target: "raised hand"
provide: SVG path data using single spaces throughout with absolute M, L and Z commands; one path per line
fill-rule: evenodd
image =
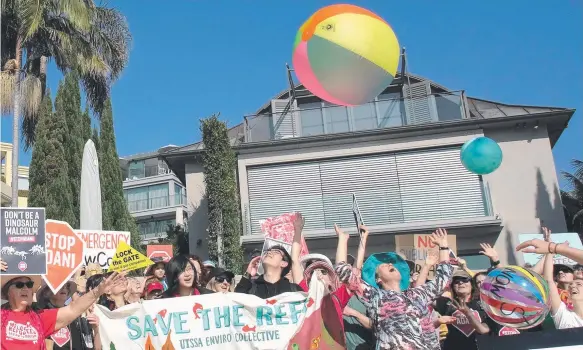
M 480 243 L 480 245 L 482 249 L 479 253 L 486 256 L 490 258 L 491 261 L 499 261 L 497 252 L 490 244 L 484 243 Z
M 88 311 L 87 314 L 86 318 L 91 327 L 95 329 L 99 327 L 99 318 L 92 312 L 94 311 Z
M 546 227 L 542 227 L 543 235 L 543 240 L 547 242 L 550 242 L 551 240 L 551 233 L 553 232 Z
M 247 268 L 246 272 L 252 277 L 257 275 L 258 271 L 258 266 L 261 259 L 261 256 L 257 256 L 251 260 Z
M 439 246 L 440 247 L 448 247 L 447 232 L 445 229 L 440 228 L 438 229 L 432 233 L 431 239 L 432 243 Z
M 462 300 L 458 301 L 452 299 L 451 302 L 454 308 L 455 308 L 461 312 L 465 315 L 467 315 L 471 312 L 465 301 Z
M 344 239 L 348 240 L 349 238 L 349 234 L 346 233 L 339 228 L 337 224 L 334 224 L 334 228 L 336 233 L 337 234 L 339 239 Z
M 7 271 L 7 267 L 8 267 L 7 263 L 1 259 L 0 260 L 0 270 L 4 272 Z
M 524 253 L 530 253 L 545 254 L 550 253 L 549 246 L 552 242 L 547 242 L 543 240 L 537 239 L 534 239 L 523 242 L 516 247 L 516 251 L 520 251 Z
M 425 260 L 425 264 L 429 266 L 431 266 L 436 265 L 439 261 L 439 252 L 434 249 L 430 250 L 429 249 L 427 256 Z
M 369 231 L 367 226 L 365 225 L 360 225 L 359 228 L 360 234 L 362 238 L 367 238 L 369 234 Z
M 98 296 L 103 294 L 108 290 L 116 286 L 127 283 L 127 281 L 125 277 L 127 273 L 125 272 L 120 273 L 116 272 L 113 272 L 109 277 L 104 280 L 96 287 L 97 292 Z
M 305 224 L 305 220 L 302 214 L 298 212 L 295 217 L 295 218 L 293 222 L 294 230 L 294 234 L 297 235 L 302 233 Z

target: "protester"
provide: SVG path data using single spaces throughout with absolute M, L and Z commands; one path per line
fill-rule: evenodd
M 20 276 L 1 276 L 0 288 L 2 297 L 8 300 L 7 304 L 2 305 L 1 320 L 2 333 L 0 339 L 0 349 L 5 350 L 13 349 L 28 350 L 42 350 L 46 349 L 45 339 L 57 331 L 69 325 L 91 307 L 107 290 L 125 282 L 123 274 L 113 273 L 89 292 L 67 306 L 52 309 L 42 310 L 32 307 L 33 293 L 41 286 L 41 277 L 24 275 Z
M 577 279 L 583 279 L 583 265 L 581 264 L 576 264 L 573 266 L 574 276 Z
M 569 247 L 561 248 L 559 247 L 566 245 L 550 242 L 544 260 L 544 276 L 548 284 L 551 310 L 551 314 L 557 329 L 565 329 L 570 328 L 583 327 L 583 279 L 575 279 L 568 287 L 573 308 L 569 310 L 566 304 L 562 301 L 558 286 L 555 283 L 555 277 L 553 271 L 553 259 L 560 249 L 562 255 L 568 249 L 574 249 Z M 535 249 L 540 242 L 534 242 Z M 574 254 L 569 257 L 573 259 Z
M 140 279 L 132 277 L 133 278 L 127 278 L 127 289 L 126 293 L 124 297 L 127 302 L 128 303 L 132 303 L 139 302 L 141 298 L 141 296 L 143 292 L 142 287 L 142 281 Z
M 166 263 L 163 259 L 157 258 L 151 260 L 155 263 L 146 269 L 145 274 L 147 280 L 154 279 L 163 285 L 165 292 L 168 288 L 168 284 L 165 278 L 166 272 Z
M 101 348 L 99 339 L 95 339 L 94 332 L 99 335 L 99 319 L 90 311 L 86 317 L 79 316 L 68 325 L 46 339 L 47 348 L 55 350 L 62 350 L 71 349 L 76 350 L 95 349 L 97 343 L 97 348 Z M 64 307 L 66 302 L 76 291 L 76 285 L 73 281 L 69 281 L 59 290 L 57 294 L 53 294 L 49 287 L 45 284 L 37 293 L 37 302 L 42 309 L 55 309 Z M 57 338 L 57 341 L 52 340 Z
M 264 299 L 273 297 L 286 292 L 290 292 L 303 291 L 300 287 L 285 277 L 291 271 L 291 256 L 283 246 L 277 245 L 270 248 L 265 254 L 263 260 L 263 264 L 264 274 L 257 277 L 256 279 L 252 280 L 258 273 L 258 268 L 261 258 L 260 256 L 253 258 L 249 264 L 245 273 L 235 288 L 235 292 L 254 295 Z
M 480 304 L 479 299 L 472 283 L 472 278 L 465 270 L 458 270 L 453 274 L 451 285 L 452 299 L 441 297 L 437 299 L 435 309 L 440 315 L 435 324 L 437 326 L 443 324 L 447 324 L 448 332 L 446 338 L 443 344 L 443 350 L 449 350 L 462 349 L 466 350 L 478 349 L 476 341 L 476 334 L 488 334 L 490 329 L 486 321 L 487 316 Z
M 151 300 L 160 298 L 162 294 L 164 291 L 164 286 L 159 282 L 155 280 L 150 280 L 152 281 L 148 282 L 144 288 L 144 294 L 143 292 L 144 300 Z
M 128 304 L 124 297 L 127 290 L 127 280 L 124 275 L 119 278 L 120 282 L 112 286 L 104 291 L 97 302 L 100 305 L 104 306 L 112 311 Z M 87 291 L 95 288 L 106 280 L 115 273 L 109 273 L 105 274 L 99 274 L 91 276 L 87 281 Z
M 558 289 L 562 301 L 564 302 L 568 309 L 573 309 L 572 303 L 570 299 L 569 287 L 574 279 L 574 270 L 570 266 L 562 264 L 554 264 L 553 269 L 553 278 L 556 285 Z
M 342 261 L 336 265 L 336 271 L 341 281 L 347 285 L 369 309 L 378 348 L 399 348 L 439 349 L 439 344 L 428 342 L 421 326 L 420 319 L 428 314 L 429 304 L 443 292 L 451 277 L 453 268 L 449 261 L 449 250 L 446 230 L 439 229 L 432 234 L 432 242 L 440 247 L 440 264 L 437 266 L 435 280 L 428 282 L 421 286 L 409 289 L 409 268 L 405 261 L 395 253 L 381 253 L 371 255 L 364 264 L 361 278 L 358 271 Z
M 234 279 L 235 275 L 231 272 L 225 270 L 221 268 L 214 268 L 209 275 L 210 280 L 207 284 L 206 288 L 215 292 L 222 293 L 233 292 L 234 288 Z
M 169 298 L 194 295 L 209 294 L 214 292 L 200 286 L 198 282 L 198 273 L 192 260 L 189 256 L 183 255 L 176 255 L 166 264 L 166 280 L 168 284 L 168 289 L 163 294 L 162 298 Z

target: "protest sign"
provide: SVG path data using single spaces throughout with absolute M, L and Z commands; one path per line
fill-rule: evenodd
M 137 251 L 133 248 L 124 242 L 120 241 L 118 248 L 112 260 L 110 265 L 109 272 L 113 271 L 116 272 L 126 271 L 127 272 L 139 269 L 145 268 L 153 264 L 153 263 L 149 258 Z
M 424 265 L 429 251 L 432 250 L 438 250 L 439 248 L 431 242 L 431 234 L 411 234 L 407 235 L 399 235 L 395 236 L 396 252 L 401 254 L 408 260 L 415 262 L 415 271 L 412 271 L 418 273 Z M 448 234 L 448 244 L 451 251 L 450 256 L 451 258 L 452 254 L 457 254 L 456 240 L 456 236 Z M 433 266 L 429 273 L 430 277 L 434 276 L 435 269 Z
M 166 262 L 170 260 L 173 256 L 173 246 L 171 245 L 147 245 L 147 257 L 150 259 L 160 259 Z
M 269 299 L 262 299 L 255 296 L 237 293 L 220 293 L 196 296 L 153 300 L 127 305 L 113 312 L 100 305 L 94 310 L 98 317 L 101 340 L 104 349 L 137 350 L 204 348 L 210 350 L 235 349 L 247 350 L 256 349 L 314 349 L 329 350 L 344 349 L 343 334 L 333 330 L 329 332 L 325 325 L 327 316 L 323 319 L 322 307 L 330 296 L 324 297 L 324 284 L 316 279 L 312 279 L 309 293 L 285 293 Z M 337 315 L 333 312 L 329 314 L 337 319 Z
M 569 242 L 570 247 L 578 249 L 583 249 L 583 245 L 581 239 L 577 233 L 552 233 L 550 237 L 551 241 L 557 243 L 562 243 Z M 533 253 L 523 253 L 523 255 L 525 262 L 534 266 L 541 259 L 542 255 Z M 555 264 L 573 265 L 577 263 L 573 260 L 568 258 L 561 255 L 556 254 L 553 259 Z M 529 240 L 534 239 L 543 239 L 543 234 L 519 234 L 519 242 L 522 243 Z
M 118 231 L 86 230 L 76 230 L 82 237 L 85 243 L 84 264 L 86 266 L 90 263 L 98 264 L 102 269 L 107 270 L 120 242 L 124 242 L 131 246 L 130 236 L 130 232 Z
M 300 213 L 294 212 L 288 213 L 279 216 L 266 219 L 260 221 L 261 230 L 264 234 L 266 238 L 270 238 L 285 242 L 289 244 L 293 244 L 294 232 L 295 234 L 294 223 L 296 216 Z M 307 246 L 303 237 L 302 238 L 302 246 L 300 256 L 301 257 L 309 253 Z
M 352 209 L 355 222 L 357 231 L 360 235 L 363 232 L 360 230 L 360 226 L 365 225 L 364 221 L 363 220 L 362 215 L 360 211 L 356 197 L 356 196 L 353 192 L 352 196 L 353 198 L 353 202 Z
M 50 220 L 46 220 L 46 224 L 45 228 L 46 232 L 47 266 L 47 274 L 43 276 L 48 285 L 55 294 L 62 288 L 65 283 L 71 279 L 75 272 L 83 264 L 83 257 L 84 243 L 82 239 L 71 227 L 68 223 L 60 221 Z
M 1 208 L 0 238 L 0 256 L 8 265 L 7 271 L 3 274 L 10 275 L 26 274 L 29 275 L 41 275 L 46 273 L 47 269 L 47 261 L 45 241 L 45 208 Z

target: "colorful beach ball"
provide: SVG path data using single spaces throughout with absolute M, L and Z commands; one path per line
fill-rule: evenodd
M 491 319 L 501 325 L 519 329 L 529 329 L 542 323 L 550 310 L 549 301 L 549 289 L 545 280 L 539 275 L 527 269 L 517 266 L 507 266 L 490 271 L 481 285 L 480 292 L 480 297 L 483 308 Z
M 462 147 L 460 154 L 461 161 L 465 168 L 469 171 L 476 174 L 483 175 L 491 173 L 497 169 L 501 165 L 503 157 L 501 147 L 493 140 L 486 137 L 478 137 L 466 142 Z
M 300 28 L 296 35 L 293 52 L 293 64 L 296 75 L 304 87 L 320 98 L 333 104 L 349 106 L 363 104 L 372 100 L 390 85 L 396 74 L 400 56 L 399 44 L 395 34 L 387 22 L 371 11 L 352 5 L 339 4 L 325 7 L 313 14 Z

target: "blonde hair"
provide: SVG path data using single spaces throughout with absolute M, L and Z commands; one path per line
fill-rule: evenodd
M 206 288 L 210 290 L 215 291 L 214 287 L 218 284 L 219 284 L 215 279 L 215 277 L 214 277 L 207 283 Z M 235 284 L 233 280 L 231 283 L 228 291 L 230 292 L 234 292 Z

